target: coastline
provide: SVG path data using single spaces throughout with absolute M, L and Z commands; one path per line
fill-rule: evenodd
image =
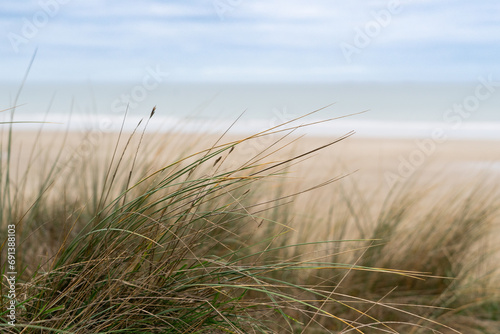
M 247 136 L 287 123 L 278 129 L 283 129 L 301 126 L 294 131 L 294 135 L 306 135 L 310 137 L 325 137 L 338 136 L 354 130 L 358 138 L 395 139 L 422 139 L 436 137 L 446 140 L 459 140 L 500 141 L 500 122 L 472 122 L 461 119 L 450 122 L 418 122 L 386 121 L 370 119 L 353 120 L 347 115 L 329 115 L 332 119 L 328 121 L 324 118 L 307 117 L 293 121 L 295 116 L 279 117 L 271 115 L 266 118 L 248 118 L 244 113 L 233 118 L 160 116 L 157 112 L 147 125 L 146 132 L 151 133 L 160 133 L 183 132 L 191 134 L 220 134 L 227 131 L 236 136 Z M 141 121 L 140 132 L 149 118 L 150 112 L 141 115 L 134 114 L 126 116 L 125 121 L 123 115 L 90 115 L 74 114 L 70 116 L 61 114 L 51 114 L 47 116 L 42 114 L 16 115 L 14 121 L 27 123 L 19 123 L 14 125 L 16 131 L 38 131 L 42 124 L 46 131 L 53 132 L 97 132 L 108 133 L 119 132 L 123 126 L 124 131 L 132 132 Z M 7 122 L 11 119 L 4 116 L 2 121 Z

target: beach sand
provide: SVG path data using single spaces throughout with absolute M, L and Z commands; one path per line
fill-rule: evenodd
M 303 211 L 319 210 L 330 206 L 334 192 L 341 190 L 348 194 L 361 194 L 373 209 L 372 215 L 376 215 L 388 195 L 394 188 L 403 187 L 419 190 L 434 188 L 434 194 L 473 190 L 476 186 L 500 184 L 500 143 L 495 141 L 463 140 L 450 140 L 438 142 L 431 139 L 404 139 L 360 138 L 354 134 L 326 148 L 299 159 L 286 169 L 287 187 L 288 193 L 300 192 L 331 179 L 341 178 L 332 184 L 300 197 L 296 207 Z M 11 162 L 13 178 L 22 173 L 28 166 L 47 169 L 57 161 L 56 165 L 64 169 L 77 171 L 82 165 L 88 175 L 103 173 L 96 170 L 108 167 L 118 138 L 118 134 L 100 133 L 26 132 L 14 132 Z M 141 140 L 141 133 L 136 133 L 133 140 L 128 144 L 128 152 L 123 159 L 129 163 L 141 141 L 141 153 L 137 158 L 137 165 L 146 164 L 151 166 L 149 173 L 195 152 L 228 142 L 239 140 L 245 137 L 231 135 L 223 138 L 213 134 L 146 134 Z M 237 146 L 229 156 L 223 153 L 222 170 L 236 168 L 249 161 L 254 164 L 275 163 L 300 155 L 337 140 L 336 138 L 306 136 L 299 138 L 277 136 L 256 138 Z M 268 181 L 270 200 L 283 176 L 276 176 L 277 184 L 272 179 Z M 122 149 L 128 141 L 129 135 L 123 134 L 115 158 L 115 163 L 119 159 Z M 265 156 L 281 147 L 284 148 L 268 157 Z M 8 156 L 4 148 L 3 159 Z M 8 134 L 4 133 L 4 143 Z M 433 196 L 427 199 L 432 202 Z
M 388 190 L 396 184 L 416 178 L 420 184 L 436 182 L 465 182 L 479 177 L 494 178 L 500 176 L 500 142 L 480 140 L 449 140 L 438 142 L 431 139 L 404 139 L 366 138 L 358 137 L 354 134 L 324 149 L 307 156 L 303 161 L 290 167 L 288 171 L 291 178 L 296 181 L 313 182 L 335 177 L 345 176 L 344 180 L 349 180 L 355 182 L 364 189 Z M 18 172 L 29 165 L 29 160 L 39 160 L 49 164 L 54 162 L 59 157 L 59 163 L 70 161 L 74 164 L 84 161 L 90 158 L 104 162 L 111 157 L 118 138 L 117 134 L 92 133 L 32 132 L 13 132 L 12 162 Z M 228 142 L 236 141 L 245 137 L 232 135 L 222 138 L 218 135 L 210 134 L 146 134 L 141 143 L 141 148 L 149 153 L 157 166 L 191 154 L 195 152 Z M 337 140 L 339 137 L 321 137 L 305 136 L 300 138 L 265 137 L 254 139 L 237 147 L 225 161 L 226 167 L 235 166 L 248 160 L 261 152 L 260 157 L 264 156 L 280 147 L 287 145 L 266 161 L 276 161 L 285 160 L 295 155 L 299 155 Z M 142 134 L 138 133 L 130 143 L 128 151 L 134 153 Z M 120 149 L 123 148 L 129 138 L 129 134 L 122 134 Z M 2 154 L 3 159 L 7 159 L 7 152 L 4 147 Z M 7 132 L 3 133 L 3 142 L 7 140 Z

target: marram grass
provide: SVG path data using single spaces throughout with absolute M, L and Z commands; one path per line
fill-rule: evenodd
M 217 141 L 196 153 L 172 157 L 166 163 L 148 160 L 164 144 L 138 130 L 127 137 L 120 133 L 112 152 L 103 160 L 91 154 L 74 163 L 75 156 L 64 155 L 64 142 L 54 160 L 46 161 L 33 150 L 26 170 L 15 170 L 12 158 L 12 131 L 2 143 L 3 150 L 9 153 L 6 161 L 2 161 L 0 190 L 3 242 L 7 224 L 16 224 L 18 244 L 16 326 L 7 325 L 7 282 L 2 280 L 1 318 L 2 333 L 498 333 L 498 291 L 493 289 L 498 274 L 486 255 L 478 260 L 478 244 L 490 233 L 498 205 L 491 193 L 478 192 L 459 198 L 466 206 L 450 207 L 444 202 L 428 208 L 424 216 L 410 215 L 418 201 L 403 191 L 392 193 L 379 217 L 363 222 L 367 214 L 355 205 L 362 195 L 342 193 L 341 200 L 350 212 L 302 219 L 294 216 L 294 198 L 298 194 L 336 188 L 335 177 L 291 193 L 287 187 L 287 170 L 303 159 L 343 139 L 350 134 L 314 149 L 297 153 L 280 160 L 275 156 L 286 148 L 289 135 L 298 127 L 288 122 L 244 139 L 221 144 Z M 244 147 L 263 137 L 271 138 L 268 146 L 251 156 L 233 158 Z M 321 239 L 312 240 L 311 219 L 316 222 L 324 221 Z M 5 241 L 2 245 L 1 273 L 6 273 Z M 408 233 L 407 224 L 419 225 L 418 234 Z M 487 266 L 485 275 L 476 275 L 475 266 Z

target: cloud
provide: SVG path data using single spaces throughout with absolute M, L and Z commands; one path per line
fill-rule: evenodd
M 500 9 L 500 4 L 492 0 L 479 2 L 445 0 L 440 2 L 426 0 L 400 1 L 400 12 L 391 14 L 389 21 L 369 43 L 353 56 L 353 63 L 347 62 L 340 48 L 341 43 L 353 44 L 357 34 L 369 24 L 377 21 L 377 15 L 388 10 L 390 1 L 348 1 L 312 0 L 307 3 L 297 0 L 256 1 L 244 0 L 200 0 L 187 2 L 150 0 L 140 1 L 69 1 L 27 42 L 19 45 L 19 52 L 15 53 L 7 36 L 11 33 L 22 35 L 23 25 L 42 9 L 36 2 L 7 2 L 1 17 L 4 38 L 0 41 L 0 55 L 4 61 L 1 70 L 9 76 L 24 71 L 19 65 L 25 63 L 35 48 L 39 48 L 38 65 L 52 69 L 40 72 L 38 79 L 43 80 L 42 75 L 63 80 L 71 72 L 74 78 L 97 78 L 115 76 L 120 81 L 147 64 L 162 64 L 184 79 L 225 80 L 242 80 L 251 77 L 255 80 L 301 80 L 305 78 L 321 80 L 373 80 L 385 72 L 388 80 L 426 80 L 431 72 L 436 78 L 445 79 L 454 71 L 453 78 L 469 79 L 477 77 L 477 71 L 498 71 L 497 60 L 500 50 L 497 41 L 500 29 L 496 14 Z M 216 10 L 219 3 L 226 5 L 223 15 Z

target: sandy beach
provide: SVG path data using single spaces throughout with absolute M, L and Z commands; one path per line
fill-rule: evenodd
M 413 139 L 362 138 L 354 134 L 324 149 L 310 155 L 300 163 L 289 168 L 291 178 L 307 182 L 346 175 L 346 179 L 355 182 L 364 189 L 386 191 L 396 184 L 416 178 L 420 184 L 436 182 L 462 182 L 471 181 L 477 177 L 494 178 L 500 176 L 500 145 L 499 141 L 473 140 L 448 140 L 436 141 L 429 138 Z M 14 132 L 13 139 L 12 163 L 27 167 L 29 159 L 41 159 L 48 163 L 55 161 L 60 151 L 59 161 L 79 161 L 91 158 L 103 162 L 112 154 L 118 138 L 118 134 L 90 133 L 32 132 Z M 240 140 L 246 137 L 233 135 L 222 137 L 212 134 L 146 134 L 141 143 L 143 149 L 147 147 L 157 167 L 161 167 L 161 161 L 168 162 L 217 145 Z M 237 165 L 257 156 L 262 157 L 282 146 L 282 149 L 273 156 L 272 161 L 286 160 L 294 155 L 299 155 L 339 139 L 339 137 L 323 137 L 305 136 L 300 138 L 290 137 L 275 137 L 256 138 L 235 149 L 227 159 L 226 164 Z M 127 150 L 132 152 L 136 149 L 141 134 L 136 133 Z M 129 140 L 129 134 L 122 134 L 121 147 Z M 8 152 L 3 152 L 3 158 Z
M 339 179 L 331 184 L 301 195 L 295 201 L 294 212 L 324 216 L 332 205 L 337 202 L 340 193 L 349 194 L 356 206 L 364 206 L 363 210 L 368 210 L 373 219 L 379 215 L 390 192 L 402 190 L 409 193 L 425 192 L 424 200 L 431 204 L 442 196 L 458 192 L 463 194 L 481 187 L 498 185 L 500 181 L 500 145 L 497 141 L 451 140 L 437 142 L 430 139 L 407 139 L 359 138 L 354 134 L 327 147 L 281 167 L 283 174 L 267 180 L 266 198 L 271 200 L 279 189 L 284 189 L 289 194 L 298 193 L 332 179 Z M 19 175 L 28 166 L 42 166 L 46 173 L 55 162 L 60 174 L 69 173 L 81 174 L 83 178 L 92 179 L 108 167 L 116 146 L 118 134 L 103 133 L 49 132 L 39 134 L 35 132 L 15 132 L 12 152 L 13 175 Z M 128 143 L 131 134 L 122 134 L 115 156 L 116 164 L 124 147 L 129 145 L 121 163 L 130 166 L 140 141 L 140 152 L 136 158 L 138 166 L 148 166 L 148 174 L 193 154 L 229 142 L 236 142 L 246 137 L 230 135 L 223 137 L 212 134 L 145 134 L 141 140 L 141 133 L 136 133 Z M 338 140 L 340 137 L 322 137 L 306 136 L 302 137 L 264 136 L 237 145 L 229 155 L 221 154 L 223 162 L 218 170 L 231 170 L 246 164 L 256 165 L 264 164 L 262 168 L 303 154 Z M 68 192 L 63 175 L 54 185 Z M 38 174 L 32 172 L 34 179 L 27 184 L 38 186 Z

